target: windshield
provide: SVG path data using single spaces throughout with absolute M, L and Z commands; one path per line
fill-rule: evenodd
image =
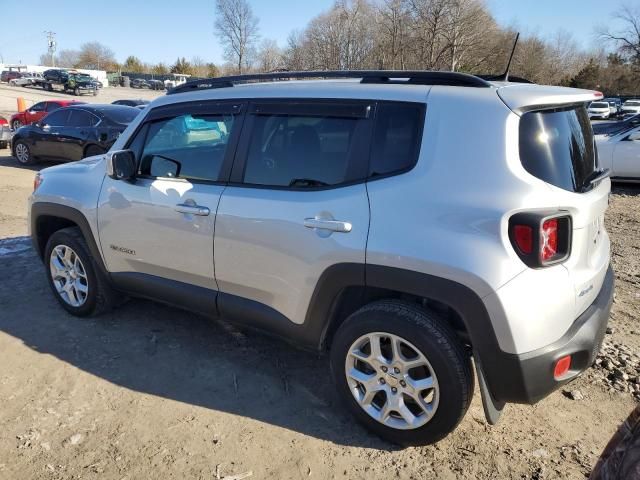
M 608 103 L 600 102 L 594 102 L 589 106 L 592 108 L 609 108 L 609 104 Z
M 586 109 L 582 106 L 566 109 L 528 112 L 521 117 L 519 130 L 520 138 L 519 142 L 521 162 L 527 171 L 541 180 L 563 189 L 575 192 L 585 191 L 584 186 L 597 167 L 597 162 L 592 130 Z
M 626 103 L 625 101 L 625 106 L 640 106 L 640 101 L 627 101 Z

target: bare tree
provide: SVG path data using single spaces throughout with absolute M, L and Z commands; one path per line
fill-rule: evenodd
M 221 40 L 225 47 L 225 58 L 230 62 L 237 66 L 237 73 L 241 74 L 245 68 L 249 66 L 250 58 L 254 51 L 256 43 L 259 37 L 258 30 L 258 20 L 255 16 L 247 0 L 216 0 L 216 7 L 217 11 L 216 16 L 215 27 L 218 34 L 222 37 Z
M 617 46 L 620 53 L 626 57 L 636 60 L 640 60 L 640 7 L 628 5 L 624 5 L 612 16 L 623 25 L 621 29 L 616 31 L 601 28 L 599 32 L 601 38 L 612 43 Z
M 281 50 L 278 46 L 276 41 L 271 39 L 266 39 L 261 44 L 257 54 L 257 68 L 262 72 L 270 72 L 278 69 L 284 67 L 283 55 Z
M 113 51 L 109 48 L 102 44 L 94 41 L 95 42 L 88 42 L 81 45 L 78 55 L 77 67 L 81 68 L 101 70 L 115 70 L 117 65 Z

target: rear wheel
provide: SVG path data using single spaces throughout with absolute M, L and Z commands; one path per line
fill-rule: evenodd
M 23 124 L 20 120 L 17 119 L 12 122 L 12 129 L 15 131 L 20 128 Z
M 407 302 L 388 300 L 367 305 L 349 317 L 336 332 L 331 349 L 331 369 L 340 395 L 356 418 L 369 429 L 386 440 L 403 445 L 423 445 L 438 441 L 454 430 L 468 409 L 473 392 L 473 376 L 469 357 L 455 334 L 447 324 L 433 312 Z
M 15 156 L 19 163 L 26 165 L 34 164 L 34 160 L 31 154 L 29 146 L 23 141 L 17 141 L 14 147 Z
M 79 87 L 75 87 L 73 91 L 74 95 L 76 96 L 80 96 L 80 91 Z

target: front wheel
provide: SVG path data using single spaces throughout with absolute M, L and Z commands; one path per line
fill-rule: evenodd
M 14 147 L 15 156 L 19 163 L 26 165 L 30 165 L 34 163 L 34 160 L 31 154 L 30 148 L 26 143 L 22 141 L 17 141 Z
M 76 96 L 80 96 L 80 91 L 79 87 L 75 87 L 73 91 L 74 95 Z
M 113 291 L 100 271 L 95 259 L 91 254 L 86 242 L 80 230 L 74 226 L 57 231 L 50 237 L 45 248 L 44 260 L 46 265 L 48 282 L 58 302 L 71 314 L 82 317 L 96 315 L 111 308 L 115 303 Z
M 435 313 L 414 304 L 395 300 L 386 300 L 367 305 L 350 316 L 336 332 L 331 349 L 331 368 L 338 392 L 356 418 L 366 427 L 384 439 L 400 445 L 424 445 L 436 442 L 454 430 L 466 413 L 472 397 L 474 380 L 469 356 L 449 325 Z
M 23 125 L 21 121 L 19 120 L 14 120 L 12 123 L 12 128 L 15 132 L 17 130 Z

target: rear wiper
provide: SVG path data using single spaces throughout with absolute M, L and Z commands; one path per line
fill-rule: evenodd
M 308 187 L 329 186 L 329 184 L 322 181 L 308 178 L 299 178 L 297 179 L 293 179 L 289 184 L 290 187 L 295 186 Z
M 609 169 L 604 169 L 600 170 L 596 170 L 591 173 L 585 180 L 580 190 L 583 192 L 589 187 L 594 184 L 603 180 L 609 177 L 611 173 Z

